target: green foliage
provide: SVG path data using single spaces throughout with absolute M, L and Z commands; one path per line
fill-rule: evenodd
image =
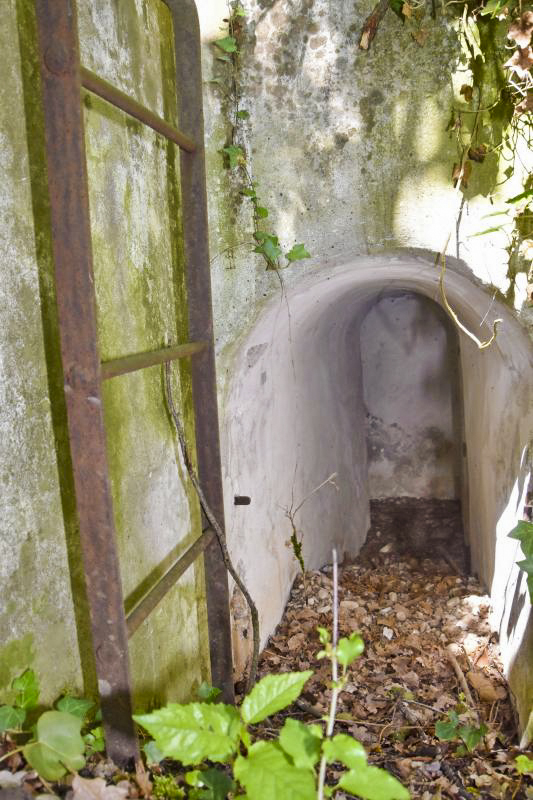
M 510 537 L 520 541 L 521 548 L 526 558 L 516 563 L 527 575 L 527 584 L 531 602 L 533 603 L 533 524 L 527 521 L 520 521 L 509 535 Z
M 254 724 L 279 711 L 291 704 L 300 694 L 306 681 L 312 676 L 312 671 L 308 670 L 303 672 L 286 673 L 279 675 L 267 675 L 255 685 L 243 702 L 241 712 L 244 722 L 248 724 Z
M 221 693 L 221 690 L 217 688 L 212 686 L 204 681 L 199 687 L 196 692 L 198 699 L 203 702 L 210 703 L 214 702 L 218 698 Z
M 24 746 L 23 754 L 28 763 L 46 780 L 58 780 L 68 772 L 76 771 L 82 768 L 85 764 L 84 752 L 85 744 L 80 732 L 82 723 L 81 719 L 71 714 L 59 711 L 47 711 L 42 714 L 37 722 L 35 739 Z
M 527 756 L 522 754 L 516 757 L 515 762 L 516 767 L 517 771 L 521 774 L 533 774 L 533 760 Z
M 21 709 L 28 710 L 36 707 L 39 699 L 39 686 L 36 674 L 33 670 L 27 669 L 24 673 L 12 682 L 12 688 L 16 693 L 16 697 L 14 703 L 15 706 Z
M 14 707 L 6 705 L 0 707 L 0 733 L 12 730 L 12 731 L 20 729 L 24 722 L 26 714 L 24 709 Z
M 384 770 L 368 765 L 365 751 L 360 743 L 348 735 L 325 736 L 321 724 L 306 725 L 290 717 L 285 720 L 277 741 L 265 741 L 253 736 L 249 727 L 286 708 L 298 698 L 312 672 L 307 671 L 264 676 L 249 693 L 238 710 L 230 706 L 194 703 L 182 706 L 173 704 L 154 712 L 133 717 L 155 738 L 157 757 L 170 757 L 197 768 L 186 773 L 186 782 L 191 788 L 186 796 L 195 800 L 225 800 L 229 792 L 246 791 L 234 796 L 248 800 L 317 800 L 317 764 L 340 762 L 348 771 L 342 775 L 337 786 L 326 788 L 327 797 L 343 788 L 369 800 L 408 800 L 409 794 L 397 780 Z M 363 652 L 363 643 L 360 635 L 355 633 L 339 641 L 337 647 L 333 647 L 328 630 L 321 628 L 319 632 L 325 656 L 342 664 L 344 681 L 347 669 Z M 225 771 L 201 768 L 206 761 L 230 764 L 238 787 Z M 151 752 L 145 744 L 145 752 Z
M 488 730 L 487 726 L 483 724 L 477 726 L 461 723 L 458 713 L 454 709 L 448 712 L 448 719 L 436 722 L 435 731 L 438 738 L 443 741 L 462 740 L 468 751 L 472 752 L 481 741 Z
M 84 735 L 84 741 L 88 752 L 103 752 L 105 749 L 105 741 L 103 728 L 100 726 L 96 726 Z
M 198 764 L 208 758 L 215 762 L 227 762 L 234 755 L 239 742 L 242 725 L 238 711 L 231 705 L 191 703 L 186 705 L 172 704 L 147 714 L 134 715 L 134 720 L 145 728 L 153 737 L 159 750 L 167 757 L 173 758 L 186 765 Z
M 285 255 L 287 265 L 311 257 L 303 244 L 296 244 L 284 255 L 278 236 L 258 226 L 270 216 L 269 209 L 260 202 L 257 193 L 257 183 L 253 181 L 248 165 L 247 150 L 240 126 L 242 122 L 250 119 L 249 110 L 239 108 L 239 98 L 240 94 L 238 85 L 239 71 L 240 38 L 243 30 L 243 20 L 246 16 L 246 12 L 240 3 L 232 3 L 229 10 L 227 35 L 214 42 L 216 60 L 223 62 L 223 72 L 214 76 L 208 83 L 221 89 L 226 105 L 230 107 L 229 117 L 230 131 L 225 147 L 221 149 L 225 168 L 240 175 L 243 180 L 238 191 L 241 195 L 250 199 L 253 207 L 253 237 L 256 243 L 253 251 L 263 257 L 267 270 L 279 270 L 282 265 L 280 259 Z
M 57 710 L 68 713 L 80 718 L 84 722 L 90 710 L 94 708 L 94 703 L 84 698 L 72 697 L 74 696 L 66 695 L 56 702 L 56 706 Z
M 153 786 L 152 793 L 155 798 L 160 798 L 160 800 L 177 800 L 185 797 L 185 793 L 178 785 L 172 775 L 154 775 L 153 780 Z

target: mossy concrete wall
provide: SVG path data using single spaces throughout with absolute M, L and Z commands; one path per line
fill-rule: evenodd
M 514 563 L 520 555 L 507 535 L 520 515 L 527 470 L 529 384 L 524 374 L 531 371 L 531 350 L 512 313 L 521 314 L 526 294 L 526 274 L 509 275 L 505 234 L 474 236 L 492 223 L 484 217 L 505 208 L 504 198 L 522 190 L 519 174 L 501 189 L 494 155 L 475 165 L 466 192 L 457 192 L 452 183 L 453 166 L 460 160 L 456 132 L 449 127 L 453 107 L 469 110 L 458 90 L 471 81 L 453 25 L 440 16 L 423 18 L 421 44 L 391 11 L 386 14 L 368 53 L 358 48 L 363 22 L 375 5 L 374 0 L 240 0 L 247 14 L 239 34 L 238 70 L 235 76 L 212 42 L 227 34 L 227 4 L 221 0 L 197 2 L 204 38 L 204 101 L 208 155 L 212 271 L 224 442 L 227 526 L 234 555 L 261 609 L 264 638 L 275 626 L 297 566 L 286 544 L 291 528 L 283 512 L 292 499 L 302 499 L 332 471 L 339 470 L 340 493 L 325 488 L 302 508 L 299 521 L 310 566 L 327 561 L 332 543 L 352 553 L 362 543 L 368 524 L 368 488 L 365 471 L 366 445 L 357 424 L 363 409 L 348 410 L 362 393 L 356 368 L 350 368 L 353 381 L 336 361 L 348 358 L 344 332 L 363 314 L 351 287 L 360 286 L 358 299 L 379 291 L 371 275 L 375 268 L 382 291 L 413 289 L 440 303 L 434 257 L 443 249 L 457 259 L 451 279 L 456 305 L 480 338 L 486 338 L 496 314 L 495 289 L 512 300 L 502 347 L 490 355 L 461 337 L 461 353 L 466 451 L 462 494 L 473 547 L 474 567 L 493 594 L 505 658 L 524 726 L 531 706 L 530 648 L 525 630 L 530 614 L 529 600 Z M 263 257 L 252 253 L 252 208 L 239 191 L 239 178 L 225 169 L 221 149 L 232 141 L 247 148 L 249 173 L 258 184 L 257 194 L 270 213 L 264 227 L 278 236 L 284 251 L 303 241 L 313 257 L 284 269 L 281 277 L 265 270 Z M 251 114 L 232 135 L 231 79 L 236 78 L 240 107 Z M 487 100 L 496 100 L 498 91 L 491 65 L 486 64 Z M 246 508 L 232 506 L 234 493 L 251 495 L 253 504 Z M 352 323 L 348 298 L 336 294 L 342 287 L 353 294 Z M 415 275 L 420 252 L 425 253 L 418 283 Z M 404 280 L 395 268 L 397 256 L 404 262 Z M 345 501 L 351 486 L 351 518 Z M 494 430 L 507 432 L 491 443 Z M 350 431 L 343 428 L 349 418 L 355 422 Z M 473 115 L 464 114 L 465 132 Z M 475 302 L 465 296 L 475 290 Z
M 3 212 L 0 321 L 0 412 L 2 480 L 0 635 L 0 701 L 8 696 L 11 679 L 30 665 L 38 672 L 43 686 L 43 701 L 49 702 L 65 689 L 94 693 L 94 677 L 69 463 L 54 299 L 39 84 L 35 47 L 35 24 L 32 0 L 10 0 L 3 6 L 1 113 L 2 176 L 0 194 Z M 180 214 L 178 149 L 88 93 L 84 98 L 95 281 L 101 358 L 106 360 L 187 340 L 187 320 Z M 126 607 L 131 608 L 139 598 L 200 533 L 199 506 L 189 484 L 165 405 L 161 369 L 156 367 L 105 383 L 104 401 L 119 556 Z M 158 0 L 79 0 L 78 11 L 82 63 L 175 124 L 176 96 L 171 12 Z M 197 683 L 209 678 L 204 576 L 201 559 L 190 568 L 130 641 L 136 706 L 188 698 Z M 175 366 L 174 388 L 185 419 L 188 436 L 192 435 L 191 388 L 187 365 Z

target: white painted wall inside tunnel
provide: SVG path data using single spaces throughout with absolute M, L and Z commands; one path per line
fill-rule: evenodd
M 296 504 L 332 472 L 337 472 L 338 492 L 328 485 L 310 498 L 296 519 L 304 538 L 304 553 L 308 567 L 315 568 L 329 561 L 333 543 L 342 552 L 357 553 L 368 530 L 368 475 L 364 429 L 363 383 L 357 346 L 358 325 L 382 291 L 413 291 L 438 302 L 438 273 L 431 259 L 407 255 L 357 257 L 347 263 L 326 267 L 316 276 L 307 276 L 287 290 L 286 303 L 277 298 L 268 305 L 235 352 L 223 415 L 223 447 L 228 546 L 259 607 L 263 644 L 279 621 L 298 565 L 286 545 L 291 529 L 284 512 L 293 497 Z M 461 336 L 461 356 L 469 488 L 468 515 L 470 520 L 473 567 L 490 590 L 496 570 L 496 536 L 506 536 L 512 526 L 511 516 L 498 527 L 523 468 L 521 460 L 531 429 L 531 346 L 525 333 L 505 308 L 494 306 L 485 326 L 479 328 L 491 299 L 465 276 L 449 269 L 447 276 L 448 298 L 464 323 L 483 337 L 496 314 L 505 320 L 495 345 L 484 352 Z M 523 593 L 517 598 L 507 598 L 507 589 L 500 597 L 494 595 L 495 621 L 505 636 L 504 659 L 507 667 L 513 664 L 513 675 L 524 675 L 519 666 L 529 659 L 520 634 L 530 613 L 529 599 Z M 506 587 L 515 584 L 518 570 L 510 552 L 498 551 L 497 573 Z M 233 506 L 234 494 L 246 494 L 252 497 L 251 506 Z M 513 627 L 502 627 L 512 604 L 519 618 Z M 524 715 L 528 700 L 523 696 L 518 705 Z
M 366 419 L 369 491 L 372 498 L 406 496 L 436 498 L 453 498 L 458 496 L 457 460 L 460 450 L 459 433 L 454 415 L 454 396 L 455 380 L 453 362 L 458 356 L 454 332 L 449 329 L 444 313 L 437 304 L 422 295 L 404 292 L 377 298 L 361 324 L 361 353 Z

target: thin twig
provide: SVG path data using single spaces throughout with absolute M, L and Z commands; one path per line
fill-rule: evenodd
M 168 408 L 171 414 L 176 430 L 184 463 L 205 515 L 216 535 L 221 549 L 224 565 L 244 596 L 250 610 L 253 633 L 253 653 L 247 683 L 247 692 L 251 689 L 255 682 L 258 663 L 260 638 L 259 625 L 259 618 L 257 608 L 246 586 L 238 574 L 233 564 L 227 547 L 225 534 L 209 505 L 199 481 L 188 450 L 183 425 L 174 403 L 170 378 L 171 372 L 170 362 L 164 363 L 166 399 Z
M 476 706 L 462 670 L 454 654 L 450 648 L 450 645 L 446 649 L 446 654 L 455 672 L 468 704 L 477 717 L 478 717 Z M 479 723 L 479 717 L 478 719 L 478 725 Z
M 337 552 L 336 548 L 333 548 L 333 622 L 332 645 L 332 674 L 333 682 L 329 716 L 326 731 L 326 737 L 331 738 L 334 728 L 338 697 L 341 690 L 338 684 L 338 664 L 336 648 L 338 641 L 338 575 Z M 322 754 L 319 773 L 318 792 L 317 796 L 318 800 L 323 800 L 326 769 L 326 755 Z

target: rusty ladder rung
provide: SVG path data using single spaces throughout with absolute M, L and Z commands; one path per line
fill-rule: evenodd
M 176 144 L 182 149 L 191 153 L 196 149 L 195 143 L 190 138 L 134 99 L 85 67 L 80 66 L 81 83 L 83 87 L 130 115 Z
M 181 557 L 177 559 L 167 571 L 142 598 L 126 616 L 126 623 L 129 638 L 135 632 L 157 606 L 184 573 L 212 542 L 215 535 L 212 529 L 208 528 Z
M 173 360 L 192 356 L 202 351 L 208 346 L 208 342 L 195 342 L 179 345 L 170 346 L 156 350 L 143 353 L 139 353 L 107 361 L 101 362 L 101 374 L 102 380 L 107 380 L 112 378 Z

